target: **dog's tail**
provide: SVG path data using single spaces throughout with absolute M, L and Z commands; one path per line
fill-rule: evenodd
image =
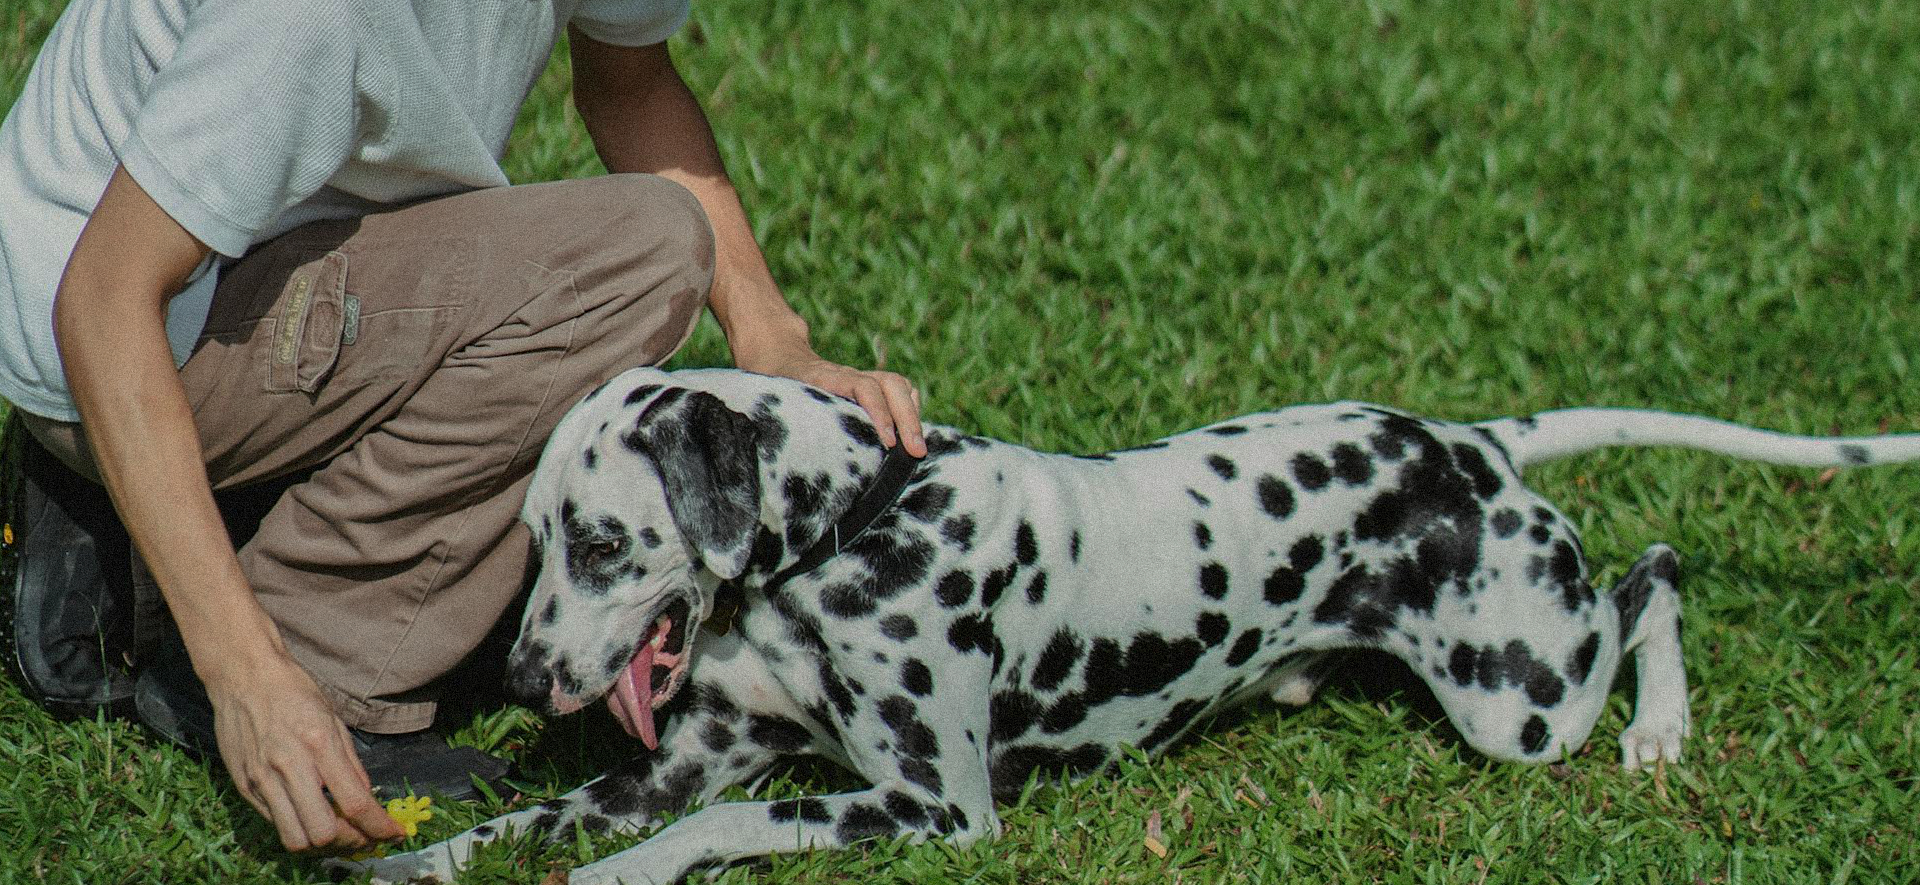
M 1811 467 L 1860 466 L 1920 460 L 1920 434 L 1847 437 L 1808 437 L 1768 431 L 1701 416 L 1650 410 L 1615 408 L 1577 408 L 1544 412 L 1528 417 L 1495 419 L 1473 425 L 1505 447 L 1516 469 L 1609 446 L 1671 446 L 1695 449 L 1774 464 Z

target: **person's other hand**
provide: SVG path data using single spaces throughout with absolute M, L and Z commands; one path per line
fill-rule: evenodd
M 742 362 L 741 368 L 766 374 L 788 377 L 853 400 L 867 411 L 883 444 L 890 447 L 898 443 L 913 457 L 925 457 L 927 449 L 920 421 L 920 400 L 918 391 L 905 376 L 882 370 L 862 370 L 832 362 L 809 351 L 749 364 Z

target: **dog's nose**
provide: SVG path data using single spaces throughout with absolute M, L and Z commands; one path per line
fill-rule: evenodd
M 544 663 L 546 656 L 537 649 L 516 649 L 509 659 L 507 674 L 507 687 L 509 694 L 517 703 L 537 709 L 545 709 L 554 681 L 549 669 Z

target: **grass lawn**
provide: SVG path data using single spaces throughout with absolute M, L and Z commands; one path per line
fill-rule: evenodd
M 1129 445 L 1232 414 L 1301 401 L 1366 398 L 1457 419 L 1586 404 L 1668 407 L 1805 433 L 1920 432 L 1920 162 L 1920 4 L 1899 0 L 1812 3 L 1316 2 L 775 3 L 701 0 L 674 48 L 706 105 L 775 271 L 830 357 L 903 371 L 921 383 L 930 419 L 1044 448 L 1082 452 Z M 1220 721 L 1166 754 L 1075 785 L 1039 785 L 1003 814 L 1004 836 L 963 850 L 935 843 L 785 857 L 721 875 L 721 883 L 934 882 L 1901 882 L 1920 876 L 1920 469 L 1905 466 L 1832 475 L 1667 451 L 1610 451 L 1538 469 L 1530 479 L 1583 527 L 1592 567 L 1609 582 L 1651 541 L 1680 550 L 1695 733 L 1683 764 L 1652 776 L 1620 772 L 1614 743 L 1630 708 L 1623 682 L 1586 751 L 1547 768 L 1486 763 L 1456 740 L 1420 687 L 1376 661 L 1299 712 L 1260 707 Z M 325 882 L 317 864 L 288 856 L 218 774 L 123 723 L 56 723 L 0 683 L 0 882 Z M 461 723 L 463 739 L 516 756 L 534 798 L 581 783 L 625 747 L 600 712 L 544 726 L 523 711 L 486 705 Z M 586 174 L 598 168 L 568 105 L 564 61 L 539 84 L 506 161 L 520 182 Z M 470 882 L 541 882 L 549 867 L 603 856 L 619 842 L 590 840 L 548 848 L 521 843 L 482 855 Z M 0 96 L 13 96 L 61 0 L 10 0 L 0 12 Z M 449 835 L 508 806 L 501 802 L 442 808 L 420 838 Z M 834 773 L 802 767 L 761 790 L 786 797 L 842 784 Z M 724 344 L 708 321 L 678 364 L 724 363 Z

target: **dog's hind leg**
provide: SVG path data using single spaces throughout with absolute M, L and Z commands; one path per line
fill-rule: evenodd
M 1678 762 L 1682 740 L 1690 733 L 1690 711 L 1680 641 L 1679 599 L 1676 587 L 1677 564 L 1674 552 L 1665 545 L 1653 545 L 1615 589 L 1613 599 L 1619 610 L 1624 653 L 1634 653 L 1637 682 L 1634 717 L 1620 737 L 1623 767 L 1632 771 L 1659 761 Z

